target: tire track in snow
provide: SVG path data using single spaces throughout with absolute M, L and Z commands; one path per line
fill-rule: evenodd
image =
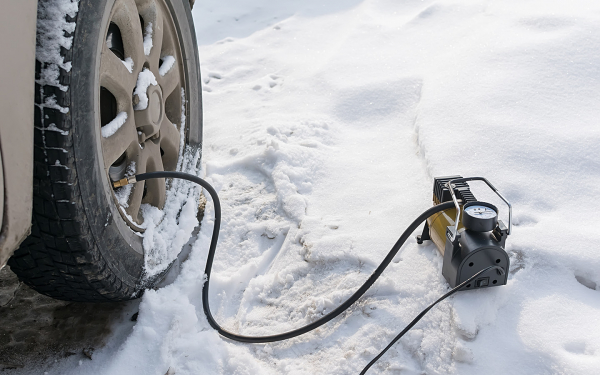
M 215 305 L 224 316 L 226 326 L 229 322 L 235 326 L 244 324 L 246 314 L 257 307 L 253 305 L 256 301 L 268 299 L 275 285 L 291 286 L 297 277 L 294 271 L 287 272 L 284 266 L 292 256 L 298 260 L 298 251 L 292 251 L 297 240 L 295 233 L 306 215 L 307 205 L 306 195 L 311 189 L 312 175 L 318 174 L 319 155 L 323 146 L 322 140 L 313 136 L 313 132 L 328 126 L 317 122 L 304 121 L 299 124 L 280 127 L 271 126 L 263 130 L 262 151 L 237 158 L 222 164 L 213 159 L 206 166 L 207 175 L 214 180 L 222 200 L 224 215 L 221 248 L 235 249 L 239 256 L 237 260 L 230 254 L 217 255 L 215 266 L 214 287 L 210 290 L 221 290 L 219 298 L 223 303 Z M 225 262 L 219 265 L 223 258 Z

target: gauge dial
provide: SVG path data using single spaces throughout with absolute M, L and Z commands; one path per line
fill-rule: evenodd
M 490 203 L 477 201 L 464 204 L 462 219 L 464 227 L 469 230 L 477 232 L 488 232 L 493 230 L 497 224 L 498 218 L 497 208 Z
M 481 205 L 471 205 L 473 206 L 466 207 L 464 210 L 465 213 L 476 218 L 486 219 L 490 219 L 494 218 L 497 214 L 492 208 Z

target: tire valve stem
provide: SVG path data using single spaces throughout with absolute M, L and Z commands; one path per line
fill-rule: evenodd
M 128 185 L 128 184 L 132 184 L 137 182 L 135 176 L 131 176 L 119 180 L 112 183 L 113 184 L 113 188 L 116 188 Z

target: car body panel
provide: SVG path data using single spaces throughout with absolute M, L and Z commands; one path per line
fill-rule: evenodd
M 2 198 L 0 202 L 0 212 L 2 216 L 0 231 L 0 267 L 4 266 L 14 251 L 30 232 L 31 222 L 33 187 L 33 135 L 34 95 L 37 0 L 7 0 L 3 2 L 0 14 L 0 50 L 2 54 L 0 61 L 0 81 L 3 89 L 0 95 L 0 112 L 2 116 L 0 123 L 0 151 L 2 166 Z

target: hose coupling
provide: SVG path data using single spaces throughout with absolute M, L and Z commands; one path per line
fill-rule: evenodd
M 113 187 L 116 188 L 128 185 L 128 184 L 132 184 L 137 182 L 135 176 L 130 176 L 117 181 L 113 182 Z

